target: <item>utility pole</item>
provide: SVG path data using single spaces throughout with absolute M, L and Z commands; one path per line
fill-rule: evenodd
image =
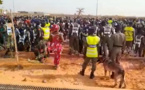
M 13 33 L 12 32 L 13 36 L 14 43 L 15 49 L 15 57 L 17 61 L 17 67 L 19 70 L 22 66 L 20 64 L 19 59 L 17 46 L 16 39 L 15 31 L 13 18 L 13 14 L 11 10 L 10 11 L 10 15 L 12 23 L 12 27 Z
M 98 10 L 99 0 L 97 0 L 96 9 L 96 18 L 98 15 Z
M 13 0 L 13 14 L 15 11 L 15 1 Z

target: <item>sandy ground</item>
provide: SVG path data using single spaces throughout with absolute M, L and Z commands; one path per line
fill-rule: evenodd
M 113 90 L 112 85 L 113 87 L 114 81 L 109 78 L 109 74 L 105 79 L 104 75 L 104 71 L 102 65 L 102 64 L 97 65 L 97 69 L 95 73 L 96 77 L 92 80 L 89 79 L 90 72 L 91 70 L 91 66 L 89 65 L 85 73 L 85 75 L 84 77 L 80 75 L 79 76 L 80 69 L 81 71 L 81 66 L 83 62 L 83 58 L 72 55 L 74 56 L 71 56 L 67 55 L 68 51 L 68 46 L 65 46 L 63 51 L 62 56 L 60 63 L 59 69 L 57 70 L 54 69 L 53 62 L 53 58 L 52 56 L 48 58 L 44 64 L 38 62 L 34 60 L 34 54 L 31 52 L 21 52 L 19 53 L 20 59 L 19 58 L 20 62 L 18 64 L 22 65 L 24 67 L 20 69 L 21 70 L 17 69 L 17 63 L 15 59 L 14 58 L 8 59 L 0 58 L 0 83 L 5 84 L 13 84 L 26 85 L 43 86 L 60 87 L 79 88 L 86 88 L 86 89 L 90 87 L 104 87 L 108 89 L 105 90 L 108 90 L 109 90 L 108 88 L 112 88 L 110 90 L 112 90 Z M 127 87 L 125 88 L 128 89 L 145 90 L 145 72 L 144 74 L 145 68 L 145 63 L 143 59 L 136 59 L 132 58 L 130 59 L 122 59 L 121 63 L 125 69 L 126 74 L 125 75 L 125 79 Z M 2 55 L 3 52 L 0 53 Z M 101 90 L 102 89 L 99 89 L 97 90 Z M 31 59 L 30 60 L 30 61 L 27 60 Z M 102 90 L 104 90 L 106 89 L 103 89 Z

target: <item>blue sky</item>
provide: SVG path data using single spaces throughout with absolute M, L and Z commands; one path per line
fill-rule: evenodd
M 90 14 L 94 15 L 96 14 L 96 10 L 97 0 L 14 0 L 14 3 L 15 11 L 41 11 L 51 13 L 61 13 L 72 14 L 76 13 L 77 8 L 85 8 L 84 13 L 85 14 Z M 133 16 L 145 16 L 145 0 L 99 0 L 98 13 L 100 15 L 116 15 Z M 0 6 L 1 7 L 3 7 L 5 9 L 13 9 L 13 0 L 3 0 L 3 5 Z

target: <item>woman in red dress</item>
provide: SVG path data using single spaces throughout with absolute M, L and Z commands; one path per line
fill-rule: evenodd
M 63 34 L 59 32 L 60 28 L 59 25 L 54 24 L 53 26 L 52 24 L 51 32 L 50 41 L 51 45 L 50 46 L 53 53 L 54 51 L 54 64 L 56 69 L 57 69 L 59 64 L 61 51 L 62 51 L 62 44 L 64 41 Z

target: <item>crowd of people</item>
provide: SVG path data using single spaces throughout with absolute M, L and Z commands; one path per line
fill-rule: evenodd
M 145 52 L 145 20 L 141 19 L 131 18 L 117 18 L 119 19 L 111 18 L 102 18 L 98 19 L 92 18 L 81 18 L 61 17 L 39 16 L 16 16 L 13 18 L 14 24 L 16 41 L 18 50 L 23 51 L 34 52 L 37 60 L 41 62 L 45 61 L 45 58 L 49 57 L 50 53 L 54 52 L 54 63 L 56 70 L 58 67 L 61 55 L 63 44 L 63 42 L 69 40 L 69 50 L 68 54 L 70 55 L 74 54 L 75 55 L 80 56 L 80 54 L 83 54 L 84 58 L 84 62 L 82 66 L 82 70 L 80 72 L 81 75 L 84 76 L 85 70 L 90 60 L 92 61 L 92 70 L 90 76 L 91 79 L 95 78 L 94 77 L 94 73 L 96 69 L 96 63 L 100 61 L 100 55 L 103 59 L 107 60 L 109 57 L 109 60 L 119 66 L 120 65 L 120 61 L 119 61 L 122 54 L 127 53 L 129 56 L 132 51 L 137 55 L 135 56 L 144 57 Z M 4 57 L 7 58 L 7 57 L 11 57 L 14 55 L 8 54 L 15 51 L 14 39 L 12 38 L 14 37 L 12 33 L 13 32 L 11 23 L 11 19 L 7 16 L 0 16 L 0 49 L 6 50 Z M 111 77 L 113 78 L 115 74 L 116 73 L 112 71 L 112 73 Z

